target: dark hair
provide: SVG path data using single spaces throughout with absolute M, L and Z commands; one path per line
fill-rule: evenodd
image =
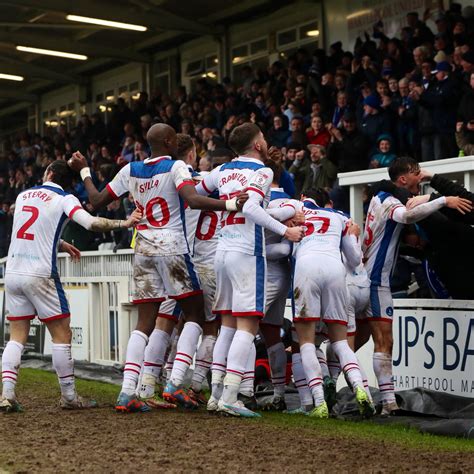
M 331 200 L 328 192 L 323 188 L 311 188 L 302 193 L 307 197 L 314 200 L 319 207 L 325 207 L 325 205 L 331 202 Z
M 252 123 L 244 123 L 238 126 L 233 129 L 230 135 L 228 143 L 230 147 L 236 154 L 241 155 L 245 153 L 251 146 L 252 142 L 260 132 L 260 128 L 256 125 Z
M 188 152 L 193 148 L 194 144 L 193 140 L 190 136 L 186 134 L 178 133 L 177 136 L 177 156 L 181 159 L 183 159 Z
M 265 162 L 265 166 L 269 168 L 273 171 L 273 183 L 279 183 L 283 170 L 282 166 L 278 163 L 270 159 L 269 159 Z
M 59 160 L 54 161 L 48 166 L 47 171 L 53 172 L 52 181 L 60 186 L 64 189 L 70 188 L 72 184 L 73 174 L 72 170 L 69 167 L 65 161 Z
M 388 170 L 389 175 L 392 182 L 394 182 L 402 175 L 415 171 L 419 170 L 420 167 L 418 162 L 414 159 L 407 156 L 402 156 L 404 157 L 399 157 L 393 161 Z

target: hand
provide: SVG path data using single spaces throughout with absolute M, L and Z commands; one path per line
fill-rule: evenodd
M 133 212 L 128 219 L 124 221 L 124 226 L 125 228 L 129 228 L 133 227 L 137 224 L 139 223 L 143 216 L 143 212 L 137 208 Z
M 446 207 L 456 210 L 462 214 L 470 213 L 473 208 L 473 204 L 471 200 L 470 200 L 455 196 L 446 197 Z
M 416 196 L 411 198 L 407 200 L 406 206 L 407 210 L 410 210 L 419 205 L 428 202 L 430 198 L 430 197 L 429 193 L 428 195 L 424 195 Z
M 284 237 L 288 240 L 293 242 L 297 242 L 301 241 L 305 234 L 305 228 L 300 226 L 296 226 L 298 227 L 287 228 L 286 233 L 285 231 Z
M 242 192 L 238 194 L 236 198 L 237 200 L 237 206 L 239 211 L 241 211 L 244 205 L 247 201 L 249 198 L 249 197 L 248 193 L 244 192 Z
M 297 152 L 296 151 L 295 158 L 297 160 L 302 160 L 304 158 L 305 154 L 305 150 L 301 150 Z
M 343 141 L 341 140 L 343 139 L 341 131 L 337 128 L 335 126 L 331 131 L 332 135 L 339 141 Z
M 463 126 L 463 122 L 457 122 L 456 125 L 456 132 L 458 132 L 458 133 L 462 131 Z
M 283 222 L 285 226 L 292 228 L 292 227 L 296 227 L 304 224 L 305 220 L 305 218 L 304 213 L 297 211 L 293 217 Z
M 72 170 L 79 173 L 82 169 L 88 167 L 88 164 L 86 158 L 78 151 L 76 151 L 68 161 L 67 163 Z
M 425 169 L 422 168 L 420 171 L 420 180 L 423 181 L 431 181 L 432 177 L 433 177 L 433 173 L 430 172 Z
M 348 223 L 347 232 L 349 235 L 353 235 L 358 239 L 360 236 L 361 231 L 360 227 L 357 223 L 350 221 Z
M 281 150 L 274 146 L 271 146 L 268 150 L 268 155 L 271 160 L 276 162 L 279 163 L 281 162 L 283 156 Z
M 80 250 L 73 245 L 68 243 L 64 241 L 61 241 L 61 243 L 59 247 L 60 252 L 65 252 L 69 254 L 73 262 L 78 262 L 80 259 L 81 255 Z

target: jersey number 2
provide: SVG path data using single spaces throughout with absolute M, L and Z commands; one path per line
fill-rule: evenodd
M 21 211 L 31 213 L 31 215 L 27 221 L 21 226 L 17 233 L 17 238 L 27 240 L 34 240 L 34 234 L 26 232 L 32 225 L 37 219 L 39 215 L 39 211 L 38 208 L 31 206 L 23 206 Z

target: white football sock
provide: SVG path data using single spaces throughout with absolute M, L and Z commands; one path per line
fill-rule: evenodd
M 392 374 L 392 358 L 391 354 L 385 353 L 377 352 L 373 354 L 373 367 L 378 382 L 383 404 L 394 403 L 396 402 L 394 390 L 394 386 Z
M 254 335 L 244 330 L 236 330 L 228 355 L 226 375 L 224 379 L 224 387 L 222 395 L 223 402 L 227 404 L 234 404 L 237 402 L 237 398 L 241 381 L 245 371 L 253 343 L 254 339 Z
M 166 381 L 167 383 L 170 379 L 174 361 L 176 355 L 177 345 L 179 339 L 179 335 L 175 329 L 173 332 L 170 340 L 172 341 L 169 350 L 165 366 L 166 376 Z
M 123 375 L 122 392 L 128 395 L 132 395 L 136 392 L 138 380 L 143 361 L 145 348 L 148 342 L 148 337 L 142 332 L 137 330 L 133 330 L 130 336 L 127 348 L 126 359 Z
M 341 366 L 339 361 L 332 346 L 332 343 L 328 343 L 326 347 L 326 356 L 329 373 L 334 382 L 337 383 L 337 381 L 341 371 Z
M 140 387 L 140 397 L 145 398 L 153 397 L 155 390 L 156 382 L 161 372 L 163 366 L 165 353 L 169 343 L 170 337 L 168 333 L 159 329 L 155 329 L 150 336 L 144 353 L 143 372 Z
M 18 374 L 21 362 L 21 358 L 24 348 L 24 347 L 21 343 L 14 341 L 9 341 L 4 349 L 2 357 L 2 396 L 10 400 L 15 400 L 16 397 L 15 392 L 15 387 L 17 382 Z
M 236 329 L 225 326 L 221 326 L 219 334 L 213 352 L 213 359 L 211 367 L 212 383 L 211 382 L 212 394 L 214 398 L 218 399 L 222 396 L 223 382 L 226 372 L 228 352 L 236 331 Z
M 170 378 L 170 383 L 176 387 L 180 387 L 183 383 L 187 371 L 193 360 L 194 355 L 196 351 L 199 339 L 202 333 L 202 329 L 200 325 L 190 321 L 185 323 L 178 341 L 175 359 L 174 360 L 172 372 Z
M 52 343 L 52 364 L 57 374 L 62 396 L 69 401 L 73 401 L 76 395 L 74 371 L 74 361 L 71 354 L 71 344 L 56 344 Z
M 196 353 L 196 358 L 195 367 L 192 378 L 191 387 L 194 391 L 199 392 L 202 388 L 203 382 L 209 372 L 213 358 L 213 352 L 216 341 L 216 336 L 210 335 L 204 335 Z
M 240 386 L 239 393 L 249 397 L 254 397 L 255 366 L 256 356 L 256 349 L 255 344 L 252 344 L 248 358 L 244 374 Z
M 362 376 L 359 369 L 358 361 L 356 356 L 348 344 L 347 339 L 331 343 L 331 345 L 339 361 L 347 381 L 354 392 L 357 387 L 363 388 Z
M 362 365 L 361 364 L 359 359 L 357 358 L 359 366 L 359 368 L 362 378 L 363 385 L 366 392 L 371 402 L 373 402 L 372 396 L 370 390 L 368 380 L 368 378 Z
M 300 351 L 302 363 L 308 384 L 310 390 L 316 407 L 324 402 L 324 393 L 322 383 L 322 372 L 317 358 L 315 345 L 311 343 L 306 343 L 300 346 Z
M 285 393 L 287 358 L 285 348 L 283 342 L 279 342 L 267 348 L 269 362 L 271 373 L 272 383 L 274 390 L 274 395 L 283 397 Z
M 308 407 L 313 405 L 313 399 L 307 383 L 307 381 L 303 366 L 300 353 L 292 353 L 292 368 L 294 383 L 296 388 L 297 388 L 300 399 L 301 407 Z
M 320 347 L 316 347 L 316 353 L 321 369 L 323 377 L 323 379 L 330 376 L 328 365 L 325 354 Z

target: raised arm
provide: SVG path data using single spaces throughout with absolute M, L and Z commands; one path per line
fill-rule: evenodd
M 80 173 L 82 179 L 91 204 L 96 210 L 103 207 L 119 197 L 110 193 L 110 189 L 108 186 L 99 192 L 92 181 L 91 174 L 86 158 L 78 151 L 72 154 L 74 155 L 68 160 L 68 164 L 72 170 Z

